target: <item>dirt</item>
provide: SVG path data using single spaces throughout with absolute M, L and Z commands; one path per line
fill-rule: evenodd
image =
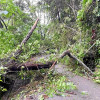
M 86 77 L 75 75 L 75 74 L 69 71 L 68 71 L 66 66 L 61 64 L 57 64 L 55 67 L 55 71 L 58 73 L 63 73 L 61 74 L 66 75 L 66 77 L 75 84 L 77 88 L 76 90 L 65 93 L 66 94 L 63 94 L 67 96 L 60 96 L 54 95 L 54 97 L 45 99 L 48 100 L 100 100 L 100 85 L 98 84 L 97 84 L 90 79 L 89 79 Z M 26 98 L 22 98 L 18 100 L 40 100 L 38 99 L 40 94 L 36 95 L 35 94 L 31 94 L 31 95 L 26 96 Z M 49 56 L 46 56 L 46 60 L 48 57 Z M 16 98 L 15 100 L 17 100 Z
M 98 84 L 97 84 L 90 79 L 89 79 L 86 77 L 75 75 L 75 74 L 67 70 L 66 66 L 61 64 L 57 64 L 55 67 L 56 72 L 61 73 L 65 75 L 66 75 L 66 77 L 76 85 L 77 89 L 73 91 L 68 92 L 64 94 L 66 96 L 61 96 L 53 95 L 55 96 L 51 98 L 47 98 L 44 100 L 100 100 L 100 85 Z M 39 99 L 39 94 L 37 95 L 33 95 L 35 94 L 28 96 L 27 95 L 26 99 L 22 99 L 25 100 L 39 100 L 38 97 Z

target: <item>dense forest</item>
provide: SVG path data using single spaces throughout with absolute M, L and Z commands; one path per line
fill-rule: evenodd
M 99 90 L 100 88 L 100 29 L 100 0 L 0 0 L 0 100 L 58 100 L 100 100 Z M 90 89 L 93 88 L 93 91 Z

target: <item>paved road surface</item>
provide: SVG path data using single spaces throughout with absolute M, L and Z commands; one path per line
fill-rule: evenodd
M 78 89 L 74 91 L 74 94 L 70 94 L 69 96 L 63 97 L 59 96 L 55 96 L 52 98 L 47 99 L 49 100 L 100 100 L 100 85 L 95 83 L 91 80 L 88 80 L 87 78 L 76 75 L 71 72 L 67 71 L 66 70 L 66 66 L 62 65 L 63 64 L 59 64 L 55 66 L 57 71 L 57 72 L 62 73 L 68 76 L 69 80 L 71 80 L 76 86 L 77 88 Z M 82 94 L 83 91 L 87 92 L 84 94 Z M 75 94 L 77 95 L 74 95 Z

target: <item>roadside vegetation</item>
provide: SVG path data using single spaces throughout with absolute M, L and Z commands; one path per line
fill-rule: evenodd
M 100 0 L 52 0 L 54 1 L 48 0 L 42 0 L 40 1 L 35 4 L 28 0 L 16 0 L 0 0 L 0 83 L 0 93 L 7 91 L 7 88 L 2 85 L 2 83 L 5 83 L 5 76 L 9 71 L 8 69 L 10 65 L 6 66 L 8 67 L 3 66 L 10 60 L 14 60 L 17 64 L 22 64 L 26 62 L 31 58 L 35 57 L 37 55 L 49 55 L 49 59 L 40 59 L 40 63 L 41 62 L 45 64 L 48 61 L 54 61 L 64 64 L 77 74 L 84 75 L 88 75 L 90 76 L 86 69 L 80 66 L 79 62 L 76 61 L 67 56 L 66 55 L 63 59 L 59 59 L 58 56 L 67 50 L 84 63 L 94 74 L 92 77 L 94 81 L 100 84 Z M 45 97 L 51 97 L 54 95 L 60 95 L 64 96 L 64 92 L 71 90 L 73 90 L 77 88 L 74 84 L 67 79 L 66 76 L 62 75 L 55 74 L 47 70 L 45 71 L 49 73 L 44 74 L 45 70 L 45 69 L 38 71 L 37 71 L 37 75 L 39 71 L 43 77 L 43 80 L 39 81 L 39 85 L 40 85 L 37 91 L 45 93 L 45 96 L 43 95 L 40 96 L 41 100 Z M 22 41 L 30 30 L 32 25 L 33 25 L 37 18 L 39 18 L 39 21 L 33 33 L 25 45 L 22 45 L 21 48 L 23 50 L 17 58 L 13 56 L 10 55 L 14 55 L 14 52 L 20 49 L 20 45 Z M 30 78 L 31 80 L 34 78 L 34 74 L 36 74 L 28 70 L 26 71 L 23 70 L 24 67 L 22 66 L 22 71 L 18 72 L 19 77 L 24 80 L 26 76 Z M 46 80 L 45 78 L 46 75 Z

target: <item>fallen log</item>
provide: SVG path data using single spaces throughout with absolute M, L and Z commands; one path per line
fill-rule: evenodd
M 28 70 L 35 70 L 44 69 L 52 67 L 51 66 L 54 62 L 55 61 L 50 61 L 52 62 L 41 63 L 27 62 L 19 65 L 15 65 L 8 68 L 9 71 L 15 71 Z

